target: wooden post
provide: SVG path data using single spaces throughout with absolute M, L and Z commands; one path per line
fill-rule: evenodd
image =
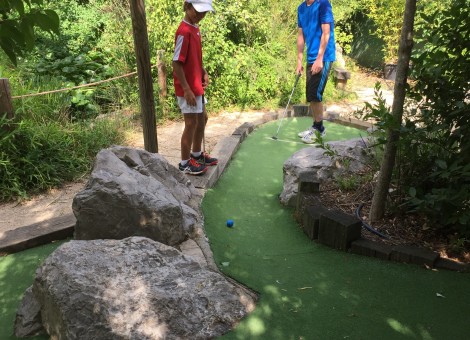
M 160 106 L 163 116 L 165 116 L 168 110 L 167 109 L 167 104 L 166 100 L 167 94 L 167 82 L 166 67 L 164 59 L 164 50 L 159 50 L 157 53 L 157 65 L 158 73 L 159 95 L 159 102 Z
M 158 153 L 158 146 L 156 125 L 155 106 L 153 88 L 153 83 L 151 73 L 150 55 L 149 48 L 145 9 L 144 0 L 130 0 L 130 6 L 135 50 L 136 56 L 139 88 L 141 111 L 144 139 L 144 148 L 149 152 Z
M 12 105 L 10 88 L 9 84 L 9 80 L 5 78 L 0 78 L 0 116 L 4 116 L 2 115 L 6 113 L 7 119 L 13 119 L 14 117 L 13 105 Z
M 157 53 L 157 62 L 158 76 L 159 90 L 160 100 L 162 100 L 166 99 L 167 93 L 167 87 L 166 66 L 164 62 L 164 50 L 159 50 Z

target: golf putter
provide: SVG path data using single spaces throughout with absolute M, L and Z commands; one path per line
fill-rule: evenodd
M 205 99 L 203 96 L 203 117 L 202 117 L 204 121 L 204 126 L 202 142 L 202 148 L 203 162 L 204 166 L 206 166 L 205 155 L 206 151 L 205 146 L 205 129 L 207 121 L 206 120 L 206 110 L 205 103 Z
M 282 124 L 282 122 L 286 114 L 288 106 L 289 106 L 291 99 L 296 87 L 301 75 L 301 73 L 298 73 L 295 80 L 294 86 L 289 97 L 288 101 L 282 116 L 276 133 L 272 138 L 273 140 L 277 140 L 278 139 L 278 135 Z
M 204 166 L 206 165 L 205 162 L 205 129 L 204 127 L 203 136 L 202 142 L 203 146 L 202 151 L 204 153 L 202 153 L 204 161 Z

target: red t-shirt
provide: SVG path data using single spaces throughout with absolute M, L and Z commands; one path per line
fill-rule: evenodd
M 178 61 L 183 63 L 183 68 L 186 79 L 195 96 L 199 96 L 204 94 L 204 90 L 202 86 L 203 73 L 202 58 L 202 45 L 199 27 L 192 25 L 185 21 L 182 21 L 175 34 L 175 50 L 173 58 L 173 61 Z M 173 71 L 174 84 L 176 95 L 182 97 L 184 96 L 184 92 L 179 81 Z

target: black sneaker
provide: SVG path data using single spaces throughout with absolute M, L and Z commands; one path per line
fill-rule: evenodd
M 192 158 L 197 161 L 197 163 L 208 166 L 212 166 L 218 164 L 218 159 L 216 158 L 211 157 L 208 153 L 204 152 L 198 157 L 195 157 L 191 155 L 191 159 Z
M 185 173 L 185 174 L 194 175 L 200 175 L 207 171 L 207 167 L 196 162 L 194 158 L 190 158 L 190 159 L 186 165 L 181 165 L 183 164 L 179 163 L 179 170 Z

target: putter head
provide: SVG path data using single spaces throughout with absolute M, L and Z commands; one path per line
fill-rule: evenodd
M 270 137 L 274 140 L 275 140 L 279 139 L 275 136 Z

